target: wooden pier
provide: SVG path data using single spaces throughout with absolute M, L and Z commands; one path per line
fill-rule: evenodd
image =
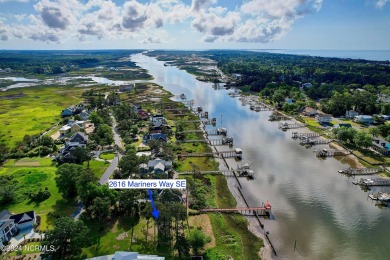
M 217 170 L 213 171 L 200 171 L 196 173 L 202 174 L 219 175 L 221 174 L 228 177 L 245 177 L 253 180 L 253 173 L 249 173 L 245 171 L 239 170 Z M 177 172 L 178 175 L 191 175 L 195 173 L 196 172 L 190 171 L 192 172 Z M 235 174 L 236 173 L 238 174 Z
M 213 129 L 215 130 L 210 130 L 206 131 L 202 130 L 186 130 L 182 132 L 179 133 L 204 133 L 209 136 L 217 136 L 219 135 L 226 136 L 227 131 L 222 131 L 219 129 Z
M 229 146 L 233 145 L 233 138 L 229 137 L 224 137 L 221 139 L 195 139 L 177 140 L 177 142 L 188 143 L 208 143 L 213 146 L 220 146 L 229 145 Z
M 292 129 L 305 127 L 305 125 L 303 124 L 294 123 L 280 122 L 279 124 L 279 128 L 283 130 Z
M 317 151 L 312 151 L 315 152 L 317 157 L 328 157 L 339 156 L 343 156 L 349 154 L 350 154 L 350 152 L 345 150 L 332 150 L 324 149 Z
M 193 99 L 191 100 L 178 100 L 178 102 L 182 103 L 187 106 L 189 107 L 193 107 L 194 105 L 194 100 Z
M 292 133 L 292 138 L 309 138 L 320 137 L 320 134 L 311 132 L 305 133 L 300 133 L 295 131 L 293 132 Z
M 365 187 L 376 186 L 390 186 L 390 178 L 379 178 L 367 179 L 361 178 L 358 182 L 354 181 L 352 183 L 356 185 L 367 186 Z
M 307 138 L 300 141 L 301 146 L 302 145 L 315 145 L 328 144 L 332 142 L 332 140 L 320 138 L 321 139 L 313 139 Z
M 211 118 L 213 119 L 203 120 L 199 119 L 189 120 L 181 121 L 184 123 L 201 123 L 205 125 L 211 125 L 216 124 L 216 118 Z
M 271 208 L 261 207 L 240 207 L 238 208 L 210 208 L 200 209 L 199 212 L 212 212 L 231 213 L 252 214 L 253 214 L 256 212 L 258 214 L 264 214 L 264 212 L 268 212 Z
M 378 173 L 382 171 L 381 169 L 367 168 L 354 168 L 356 169 L 349 167 L 338 170 L 339 174 L 340 173 L 351 175 L 369 175 Z
M 234 158 L 242 156 L 243 155 L 238 153 L 234 150 L 230 151 L 223 151 L 213 152 L 195 153 L 184 153 L 177 155 L 180 157 L 213 157 L 222 158 L 220 157 L 229 158 Z
M 270 115 L 269 120 L 270 121 L 282 121 L 291 120 L 291 117 L 279 115 Z

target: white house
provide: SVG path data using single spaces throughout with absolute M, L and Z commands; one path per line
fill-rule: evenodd
M 353 119 L 360 114 L 356 111 L 352 110 L 347 110 L 345 116 L 346 118 Z
M 15 235 L 18 230 L 22 230 L 27 228 L 31 228 L 36 222 L 36 216 L 34 211 L 24 212 L 25 213 L 15 214 L 15 215 L 6 210 L 4 210 L 0 212 L 0 244 L 1 244 L 8 241 Z
M 328 114 L 317 114 L 315 117 L 318 123 L 322 124 L 323 123 L 329 123 L 331 122 L 333 118 L 332 115 Z
M 359 115 L 354 117 L 354 121 L 359 123 L 366 124 L 371 124 L 372 122 L 372 116 L 366 115 Z

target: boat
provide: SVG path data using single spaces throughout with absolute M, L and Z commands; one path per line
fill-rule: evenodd
M 184 93 L 180 95 L 180 98 L 184 100 L 185 99 L 187 99 L 186 95 Z

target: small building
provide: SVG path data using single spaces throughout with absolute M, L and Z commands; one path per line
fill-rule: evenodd
M 309 107 L 305 107 L 303 111 L 302 112 L 303 115 L 312 117 L 316 115 L 317 114 L 317 110 L 313 108 Z
M 353 119 L 360 114 L 356 111 L 352 110 L 347 110 L 345 116 L 345 117 L 349 119 Z
M 389 95 L 381 94 L 379 96 L 378 94 L 377 103 L 382 103 L 380 102 L 386 103 L 390 103 L 390 97 Z
M 325 123 L 329 123 L 331 122 L 333 118 L 332 115 L 328 114 L 317 114 L 315 117 L 318 123 L 322 124 Z
M 354 117 L 354 121 L 362 124 L 368 124 L 366 125 L 372 124 L 373 118 L 372 120 L 372 116 L 366 115 L 359 115 Z
M 235 80 L 241 80 L 242 79 L 242 75 L 237 73 L 235 73 L 233 74 L 232 75 Z
M 390 142 L 387 142 L 385 139 L 381 138 L 375 138 L 373 141 L 372 145 L 372 149 L 376 150 L 377 151 L 384 155 L 390 155 Z

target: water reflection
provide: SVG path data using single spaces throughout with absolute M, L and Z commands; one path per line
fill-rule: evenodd
M 225 89 L 213 90 L 213 84 L 197 81 L 195 77 L 174 67 L 163 67 L 164 63 L 140 54 L 132 55 L 132 60 L 145 69 L 154 77 L 154 82 L 176 95 L 183 93 L 190 99 L 195 99 L 196 105 L 200 105 L 213 117 L 217 117 L 217 127 L 222 126 L 228 128 L 228 135 L 234 138 L 235 145 L 243 149 L 244 159 L 250 163 L 256 174 L 254 181 L 243 181 L 244 193 L 251 205 L 256 206 L 268 200 L 273 204 L 273 212 L 277 220 L 265 220 L 265 228 L 269 232 L 280 259 L 387 259 L 390 255 L 390 225 L 390 210 L 377 208 L 361 188 L 351 184 L 352 179 L 338 173 L 337 170 L 344 166 L 341 162 L 333 158 L 318 161 L 311 150 L 301 146 L 291 138 L 291 131 L 281 132 L 276 122 L 268 122 L 269 112 L 255 112 L 250 110 L 235 98 L 229 97 Z M 297 241 L 297 248 L 294 252 L 294 242 Z M 220 119 L 222 114 L 222 124 Z

